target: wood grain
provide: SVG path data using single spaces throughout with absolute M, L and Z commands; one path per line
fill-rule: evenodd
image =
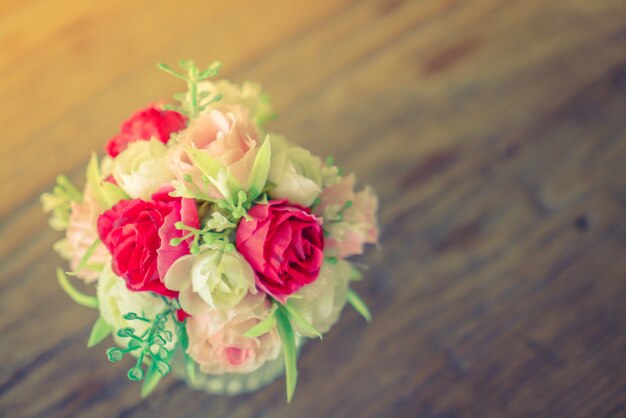
M 196 417 L 626 417 L 626 51 L 626 4 L 621 0 L 527 0 L 520 2 L 473 0 L 267 2 L 64 2 L 45 0 L 25 1 L 0 1 L 0 89 L 4 152 L 0 156 L 0 333 L 0 416 L 125 417 L 156 416 Z M 356 286 L 376 317 L 369 327 L 350 308 L 323 341 L 306 344 L 299 362 L 300 380 L 293 404 L 285 404 L 283 379 L 256 393 L 232 398 L 206 396 L 169 376 L 148 401 L 141 401 L 137 387 L 123 377 L 127 364 L 108 364 L 102 346 L 88 350 L 84 346 L 96 313 L 74 305 L 55 283 L 54 268 L 62 262 L 50 247 L 60 236 L 48 228 L 37 197 L 51 186 L 55 175 L 64 172 L 80 183 L 90 149 L 100 150 L 131 110 L 174 93 L 180 86 L 154 68 L 156 61 L 173 62 L 186 56 L 205 63 L 218 58 L 224 62 L 224 76 L 236 81 L 259 80 L 271 94 L 280 117 L 270 127 L 322 155 L 333 155 L 343 168 L 376 189 L 381 199 L 382 246 L 360 259 L 370 266 L 364 281 Z

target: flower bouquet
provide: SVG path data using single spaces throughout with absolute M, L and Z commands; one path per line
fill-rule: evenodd
M 234 393 L 259 387 L 285 371 L 288 401 L 292 398 L 296 383 L 296 357 L 303 338 L 320 337 L 334 325 L 347 301 L 369 321 L 370 314 L 360 298 L 349 287 L 361 274 L 346 257 L 362 253 L 365 243 L 377 243 L 377 198 L 369 187 L 355 192 L 355 175 L 344 175 L 331 158 L 323 160 L 290 143 L 282 136 L 264 131 L 264 124 L 274 116 L 268 98 L 255 83 L 234 84 L 224 80 L 210 81 L 220 70 L 217 62 L 202 71 L 190 61 L 181 61 L 179 71 L 161 63 L 158 68 L 186 82 L 188 91 L 175 95 L 176 104 L 157 103 L 133 114 L 106 146 L 106 155 L 100 162 L 93 153 L 86 169 L 86 184 L 82 192 L 61 175 L 52 191 L 41 196 L 45 212 L 50 212 L 50 226 L 66 234 L 54 247 L 70 264 L 71 272 L 56 269 L 61 288 L 77 303 L 100 311 L 88 341 L 90 348 L 111 334 L 116 345 L 106 351 L 109 360 L 116 363 L 128 355 L 134 358 L 127 377 L 132 381 L 143 381 L 141 396 L 147 396 L 173 367 L 195 388 L 198 381 L 213 382 L 205 386 L 208 391 Z M 77 290 L 68 276 L 96 285 L 95 296 Z M 229 376 L 228 388 L 219 385 L 220 376 Z M 253 377 L 243 384 L 232 379 L 238 376 Z

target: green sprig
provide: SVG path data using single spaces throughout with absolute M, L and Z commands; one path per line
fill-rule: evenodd
M 212 226 L 207 225 L 207 226 L 201 229 L 193 228 L 179 221 L 174 226 L 179 230 L 188 232 L 181 237 L 170 239 L 170 246 L 179 246 L 182 242 L 191 238 L 190 251 L 191 254 L 199 254 L 201 246 L 206 245 L 212 248 L 220 249 L 226 251 L 230 251 L 234 248 L 230 242 L 230 235 L 232 235 L 234 224 L 219 232 L 212 230 Z
M 42 194 L 40 199 L 43 206 L 44 211 L 50 213 L 50 218 L 49 222 L 52 228 L 56 230 L 63 230 L 67 228 L 71 212 L 71 206 L 72 202 L 81 202 L 83 198 L 82 193 L 71 183 L 67 177 L 61 175 L 56 178 L 56 183 L 51 192 Z
M 158 383 L 155 372 L 164 377 L 171 369 L 170 362 L 173 350 L 168 350 L 165 345 L 173 340 L 171 331 L 164 329 L 170 315 L 173 319 L 173 308 L 168 302 L 168 308 L 155 316 L 152 320 L 139 315 L 134 312 L 128 312 L 122 317 L 129 321 L 140 321 L 150 323 L 148 328 L 142 335 L 137 335 L 134 328 L 130 327 L 121 328 L 117 332 L 117 337 L 129 339 L 126 349 L 114 347 L 107 349 L 108 361 L 115 362 L 121 361 L 125 354 L 132 351 L 139 350 L 135 365 L 129 369 L 127 375 L 130 380 L 141 381 L 145 377 L 150 379 L 142 388 L 142 396 L 145 396 L 155 388 Z M 146 358 L 150 360 L 150 364 L 144 373 L 143 364 Z
M 208 98 L 206 93 L 200 93 L 198 90 L 199 83 L 204 80 L 217 76 L 221 67 L 221 63 L 216 61 L 203 70 L 199 69 L 192 60 L 180 60 L 179 67 L 184 71 L 180 72 L 163 63 L 156 64 L 158 68 L 171 75 L 186 82 L 188 90 L 186 94 L 177 94 L 173 97 L 180 102 L 180 109 L 175 109 L 193 119 L 210 104 L 220 100 L 222 96 L 218 95 Z
M 223 209 L 229 211 L 233 219 L 233 220 L 237 221 L 242 218 L 249 220 L 250 218 L 247 214 L 247 210 L 251 207 L 253 202 L 248 200 L 248 196 L 246 192 L 240 190 L 237 194 L 236 199 L 232 197 L 216 201 L 218 208 Z

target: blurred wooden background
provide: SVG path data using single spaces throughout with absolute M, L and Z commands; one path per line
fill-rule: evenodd
M 625 417 L 626 395 L 626 3 L 622 0 L 455 0 L 208 2 L 1 0 L 0 5 L 0 127 L 3 146 L 0 156 L 0 314 L 0 415 L 8 417 L 145 417 Z M 65 172 L 80 183 L 90 150 L 99 150 L 131 111 L 183 87 L 156 69 L 155 64 L 190 57 L 205 65 L 216 58 L 224 62 L 223 76 L 235 81 L 260 80 L 269 91 L 280 117 L 270 127 L 323 156 L 333 154 L 340 165 L 377 189 L 381 199 L 382 251 L 371 250 L 361 259 L 371 267 L 358 289 L 372 309 L 376 320 L 368 327 L 350 308 L 324 341 L 307 344 L 299 362 L 300 380 L 293 404 L 285 404 L 283 379 L 257 393 L 233 398 L 206 396 L 169 376 L 148 401 L 141 401 L 138 386 L 125 379 L 126 364 L 109 364 L 104 355 L 106 343 L 88 351 L 84 346 L 96 312 L 74 305 L 56 284 L 54 268 L 62 262 L 50 247 L 60 236 L 48 228 L 37 197 L 52 186 L 55 175 Z

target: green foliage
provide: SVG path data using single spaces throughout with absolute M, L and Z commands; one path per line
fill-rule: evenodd
M 308 334 L 316 335 L 318 338 L 322 339 L 322 334 L 306 320 L 294 306 L 288 302 L 281 307 L 288 316 L 291 323 L 296 325 Z
M 269 135 L 268 135 L 257 153 L 248 181 L 247 187 L 250 201 L 253 201 L 260 195 L 264 188 L 269 174 L 271 155 L 271 149 Z
M 359 280 L 362 278 L 362 273 L 352 264 L 350 265 L 351 271 L 350 280 L 354 281 L 358 281 Z
M 170 362 L 174 349 L 169 350 L 164 346 L 173 340 L 172 332 L 165 328 L 169 316 L 173 317 L 172 308 L 168 308 L 151 319 L 141 316 L 134 312 L 128 312 L 122 317 L 129 321 L 141 321 L 151 324 L 141 335 L 137 335 L 135 329 L 131 327 L 120 328 L 117 332 L 117 337 L 128 339 L 127 347 L 123 349 L 115 347 L 107 349 L 107 356 L 110 362 L 119 362 L 128 352 L 138 351 L 136 364 L 128 370 L 128 378 L 133 381 L 140 381 L 145 378 L 141 391 L 143 397 L 147 396 L 154 390 L 161 378 L 169 373 L 171 369 Z M 144 373 L 144 359 L 149 364 Z
M 184 241 L 192 238 L 192 241 L 190 245 L 190 254 L 198 254 L 202 245 L 210 248 L 217 249 L 224 251 L 232 251 L 234 247 L 230 240 L 231 235 L 234 234 L 234 227 L 235 225 L 229 222 L 229 227 L 224 229 L 220 232 L 212 230 L 212 226 L 208 225 L 201 229 L 197 229 L 189 226 L 181 222 L 177 222 L 175 225 L 176 229 L 188 232 L 180 238 L 175 238 L 170 240 L 170 246 L 177 246 Z
M 256 196 L 256 202 L 250 201 L 248 194 L 240 190 L 234 198 L 230 198 L 218 200 L 212 203 L 207 203 L 208 211 L 211 216 L 203 220 L 204 226 L 199 229 L 187 225 L 181 222 L 174 224 L 177 229 L 186 232 L 181 237 L 170 239 L 170 245 L 175 246 L 179 245 L 184 241 L 191 239 L 190 250 L 191 254 L 196 254 L 200 252 L 202 248 L 209 248 L 224 251 L 232 251 L 235 249 L 234 242 L 235 230 L 241 218 L 250 219 L 246 212 L 253 204 L 267 199 L 265 194 Z
M 247 214 L 247 210 L 252 206 L 253 201 L 248 199 L 248 195 L 243 191 L 240 190 L 235 197 L 231 197 L 217 201 L 216 204 L 218 208 L 223 209 L 229 212 L 231 218 L 236 222 L 243 217 L 244 218 L 249 219 Z
M 50 213 L 49 225 L 56 230 L 64 230 L 67 228 L 71 212 L 71 206 L 72 202 L 81 202 L 83 197 L 81 192 L 64 176 L 58 176 L 56 180 L 57 184 L 53 187 L 52 192 L 42 194 L 40 199 L 45 213 Z
M 192 147 L 187 147 L 186 151 L 193 163 L 203 174 L 202 179 L 206 185 L 212 184 L 227 199 L 233 199 L 244 189 L 235 176 L 230 175 L 227 168 L 218 161 L 209 155 Z M 209 198 L 210 202 L 216 199 Z M 189 182 L 193 183 L 191 178 Z
M 188 336 L 185 327 L 180 327 L 181 332 L 179 336 L 180 344 L 180 348 L 185 361 L 186 374 L 190 382 L 193 383 L 196 381 L 196 368 L 194 360 L 187 354 L 187 350 L 189 346 Z
M 192 147 L 187 147 L 186 150 L 194 165 L 196 167 L 208 178 L 217 178 L 218 174 L 220 170 L 224 170 L 225 168 L 221 163 L 206 153 L 196 149 Z
M 95 322 L 90 334 L 87 345 L 89 348 L 95 346 L 103 340 L 110 334 L 111 334 L 112 330 L 111 326 L 100 316 Z
M 256 338 L 271 331 L 276 327 L 277 331 L 282 343 L 285 366 L 287 400 L 290 402 L 294 394 L 297 381 L 297 366 L 295 334 L 293 327 L 295 325 L 310 334 L 316 335 L 322 339 L 321 335 L 290 303 L 282 304 L 274 300 L 274 308 L 270 315 L 244 333 L 244 336 L 250 338 Z
M 93 152 L 87 167 L 86 176 L 87 182 L 100 206 L 105 210 L 109 209 L 119 201 L 122 200 L 130 198 L 124 191 L 117 186 L 109 182 L 104 181 L 101 175 L 98 160 L 96 154 Z
M 98 308 L 98 301 L 96 297 L 83 294 L 73 286 L 61 268 L 57 267 L 56 272 L 58 282 L 62 289 L 77 303 L 83 306 L 91 308 Z
M 277 322 L 275 312 L 272 312 L 269 316 L 251 328 L 243 334 L 245 337 L 252 338 L 256 338 L 269 332 L 275 327 Z
M 348 301 L 357 312 L 368 322 L 372 321 L 372 316 L 369 310 L 363 300 L 351 289 L 348 290 L 347 299 Z
M 85 269 L 88 269 L 92 271 L 102 271 L 104 265 L 100 263 L 89 263 L 89 259 L 100 244 L 102 240 L 96 239 L 87 249 L 81 258 L 78 265 L 75 270 L 71 272 L 67 272 L 67 275 L 72 276 L 76 276 L 78 272 L 79 272 Z
M 198 114 L 202 112 L 206 106 L 221 99 L 221 95 L 216 95 L 210 98 L 206 97 L 205 94 L 198 91 L 198 84 L 202 81 L 218 75 L 222 63 L 216 61 L 211 64 L 204 71 L 199 69 L 192 60 L 180 60 L 179 67 L 184 71 L 180 72 L 175 70 L 163 63 L 160 63 L 156 66 L 163 71 L 173 76 L 186 82 L 188 93 L 178 94 L 173 97 L 181 104 L 177 107 L 173 107 L 173 109 L 188 116 L 191 119 L 196 118 Z
M 256 125 L 261 126 L 265 125 L 269 121 L 276 119 L 277 115 L 272 109 L 270 96 L 266 92 L 260 96 L 259 106 L 253 118 Z
M 297 380 L 297 364 L 295 340 L 295 334 L 289 320 L 288 316 L 283 309 L 279 308 L 276 312 L 277 325 L 278 333 L 281 339 L 286 373 L 286 383 L 287 401 L 290 403 L 296 388 Z

